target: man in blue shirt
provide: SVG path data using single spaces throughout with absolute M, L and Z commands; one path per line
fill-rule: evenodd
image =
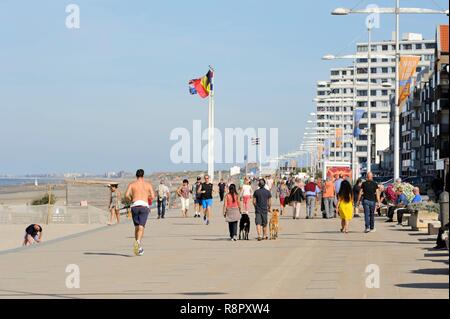
M 403 214 L 409 210 L 405 207 L 410 204 L 406 196 L 403 192 L 403 191 L 402 187 L 398 187 L 396 192 L 397 194 L 396 206 L 395 207 L 397 213 L 397 217 L 398 225 L 402 225 Z
M 422 202 L 422 198 L 420 194 L 420 190 L 419 187 L 414 187 L 413 192 L 415 196 L 414 197 L 411 202 L 412 203 L 418 203 Z

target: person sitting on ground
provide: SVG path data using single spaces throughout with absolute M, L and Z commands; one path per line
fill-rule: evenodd
M 397 196 L 397 200 L 396 201 L 395 206 L 391 206 L 388 211 L 388 218 L 387 222 L 393 222 L 393 217 L 395 210 L 397 213 L 397 217 L 398 225 L 401 225 L 402 223 L 403 214 L 409 210 L 405 207 L 409 204 L 409 202 L 406 196 L 403 192 L 403 188 L 402 187 L 398 187 L 396 192 Z
M 23 246 L 31 245 L 35 243 L 41 243 L 42 241 L 42 231 L 43 231 L 41 226 L 37 224 L 30 224 L 25 230 L 25 234 L 24 239 Z

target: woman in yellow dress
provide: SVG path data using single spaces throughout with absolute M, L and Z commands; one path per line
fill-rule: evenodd
M 338 209 L 339 215 L 341 219 L 341 232 L 348 233 L 349 231 L 349 223 L 353 216 L 353 204 L 352 187 L 350 183 L 345 179 L 341 184 L 341 186 L 338 195 Z

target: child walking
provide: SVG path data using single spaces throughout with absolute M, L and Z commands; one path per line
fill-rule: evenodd
M 341 232 L 345 233 L 349 233 L 349 223 L 351 219 L 352 221 L 353 215 L 353 203 L 352 186 L 347 180 L 343 180 L 338 195 L 338 212 L 341 219 Z

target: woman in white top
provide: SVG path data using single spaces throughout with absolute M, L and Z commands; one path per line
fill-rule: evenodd
M 253 192 L 250 180 L 247 178 L 245 178 L 244 183 L 241 190 L 241 194 L 240 194 L 243 199 L 244 213 L 248 214 L 249 210 L 248 209 L 249 203 L 253 195 Z

